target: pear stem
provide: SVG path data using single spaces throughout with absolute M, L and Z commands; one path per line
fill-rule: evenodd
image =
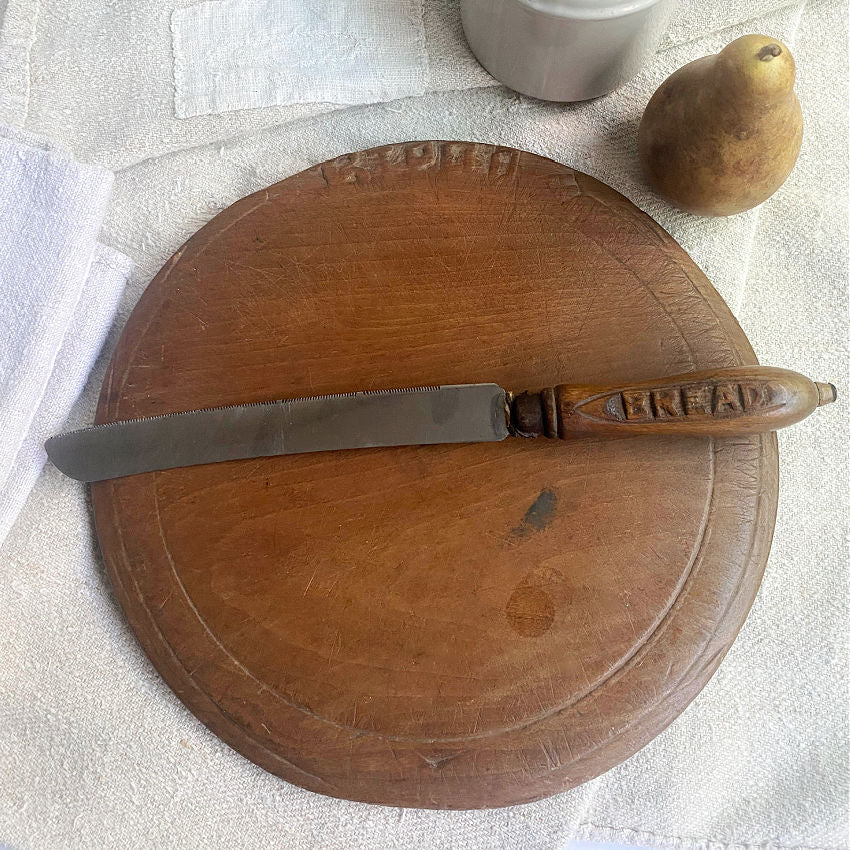
M 782 53 L 782 49 L 777 43 L 771 43 L 761 48 L 757 55 L 761 61 L 770 61 Z

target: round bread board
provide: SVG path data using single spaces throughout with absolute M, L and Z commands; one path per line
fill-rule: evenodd
M 508 439 L 502 443 L 389 448 L 262 458 L 142 474 L 91 485 L 97 532 L 116 595 L 146 655 L 192 713 L 238 752 L 275 774 L 316 792 L 373 803 L 434 808 L 480 808 L 530 801 L 578 785 L 626 759 L 666 727 L 705 685 L 733 641 L 755 596 L 768 554 L 777 504 L 777 452 L 775 435 L 734 438 Z M 124 329 L 101 392 L 97 423 L 229 404 L 373 389 L 493 381 L 514 392 L 562 383 L 621 382 L 757 362 L 745 335 L 705 276 L 667 233 L 625 198 L 593 178 L 527 152 L 481 144 L 428 141 L 385 146 L 327 161 L 235 203 L 195 234 L 153 279 Z

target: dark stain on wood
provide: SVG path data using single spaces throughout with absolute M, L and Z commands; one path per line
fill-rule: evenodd
M 539 586 L 522 584 L 513 592 L 508 601 L 505 611 L 507 620 L 511 628 L 522 637 L 538 637 L 546 633 L 552 625 L 555 617 L 555 607 L 552 597 Z
M 520 523 L 510 533 L 512 537 L 526 537 L 535 532 L 541 531 L 551 524 L 555 516 L 557 501 L 557 495 L 550 489 L 546 488 L 542 490 L 535 500 L 525 513 Z

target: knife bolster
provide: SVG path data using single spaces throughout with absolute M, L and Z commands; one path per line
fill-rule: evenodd
M 555 389 L 550 387 L 536 392 L 524 392 L 512 398 L 509 430 L 512 435 L 530 438 L 541 436 L 553 438 L 558 436 L 558 414 Z

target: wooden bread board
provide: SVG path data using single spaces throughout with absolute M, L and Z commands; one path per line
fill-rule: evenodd
M 391 448 L 256 459 L 144 474 L 92 485 L 98 535 L 117 596 L 146 654 L 191 712 L 241 754 L 289 781 L 324 794 L 391 805 L 445 808 L 500 806 L 532 800 L 583 783 L 630 756 L 670 723 L 703 687 L 734 640 L 756 592 L 768 553 L 778 496 L 775 435 L 714 439 L 647 437 Z M 667 233 L 618 193 L 587 176 L 536 155 L 482 144 L 426 141 L 365 150 L 318 165 L 232 205 L 187 241 L 150 284 L 126 326 L 103 385 L 97 422 L 277 398 L 394 387 L 491 381 L 514 390 L 571 382 L 623 381 L 757 362 L 746 337 L 703 274 Z

